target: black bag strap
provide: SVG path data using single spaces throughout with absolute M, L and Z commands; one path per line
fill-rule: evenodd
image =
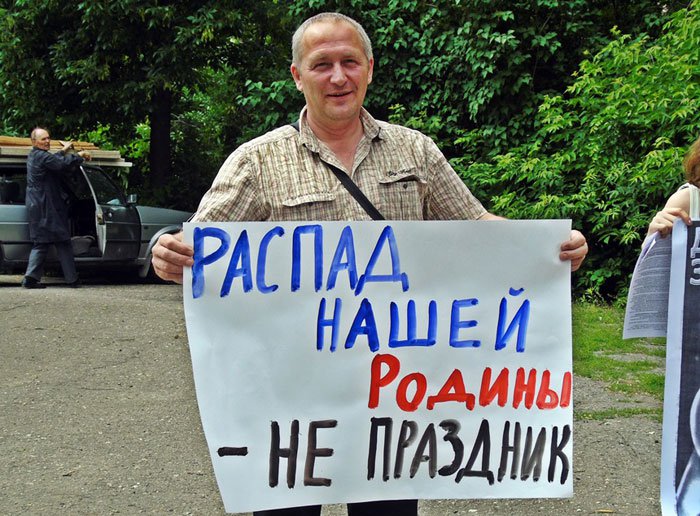
M 366 212 L 374 220 L 385 220 L 385 218 L 365 195 L 357 185 L 344 171 L 333 165 L 325 162 L 323 163 L 331 170 L 341 183 L 356 200 Z M 297 121 L 291 124 L 298 132 L 299 130 L 299 122 Z

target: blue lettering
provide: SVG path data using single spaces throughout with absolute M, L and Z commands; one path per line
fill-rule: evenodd
M 233 280 L 237 277 L 241 277 L 243 282 L 243 288 L 244 292 L 249 292 L 253 287 L 250 254 L 250 246 L 247 231 L 245 230 L 240 234 L 233 251 L 232 257 L 223 282 L 220 293 L 220 297 L 224 297 L 229 295 Z M 240 261 L 240 267 L 237 266 Z
M 284 231 L 282 227 L 276 226 L 266 233 L 261 241 L 259 248 L 259 252 L 257 262 L 256 284 L 258 289 L 261 293 L 270 293 L 275 291 L 278 289 L 278 285 L 266 285 L 265 280 L 267 257 L 267 250 L 270 242 L 274 236 L 280 237 L 284 235 Z
M 369 347 L 371 351 L 375 352 L 379 350 L 379 340 L 377 332 L 377 328 L 371 304 L 365 297 L 362 301 L 347 337 L 345 344 L 346 349 L 353 348 L 358 335 L 367 335 Z
M 466 308 L 474 306 L 478 304 L 479 300 L 475 298 L 454 300 L 452 304 L 450 324 L 450 338 L 449 345 L 456 348 L 473 347 L 480 347 L 482 341 L 478 340 L 459 340 L 459 330 L 470 328 L 477 326 L 478 322 L 475 320 L 468 320 L 464 321 L 460 319 L 460 311 L 462 308 Z
M 193 233 L 193 244 L 194 250 L 192 272 L 192 288 L 193 298 L 196 299 L 202 296 L 205 285 L 205 280 L 203 270 L 205 265 L 208 265 L 218 260 L 228 251 L 230 244 L 230 237 L 227 232 L 221 229 L 213 227 L 201 228 L 195 227 Z M 204 249 L 204 238 L 210 237 L 219 239 L 220 243 L 219 247 L 213 252 L 206 256 L 203 255 Z
M 321 225 L 305 225 L 296 227 L 293 234 L 292 265 L 291 292 L 299 290 L 301 279 L 301 236 L 310 233 L 314 234 L 314 285 L 317 292 L 321 289 L 322 283 L 323 261 L 323 230 Z
M 419 340 L 416 336 L 416 309 L 414 300 L 409 300 L 407 306 L 407 327 L 405 340 L 399 340 L 398 336 L 400 323 L 397 303 L 391 302 L 390 306 L 390 327 L 389 348 L 413 346 L 432 346 L 436 343 L 437 335 L 437 304 L 435 300 L 430 301 L 428 310 L 429 312 L 428 321 L 427 338 Z
M 331 291 L 335 286 L 338 272 L 342 270 L 347 270 L 350 288 L 354 289 L 357 283 L 357 268 L 356 264 L 354 243 L 352 229 L 347 225 L 341 233 L 337 247 L 330 267 L 326 289 Z M 345 262 L 341 261 L 344 255 L 348 256 Z
M 403 292 L 407 291 L 409 287 L 407 273 L 401 273 L 397 242 L 392 227 L 388 225 L 382 232 L 378 240 L 367 266 L 364 274 L 360 277 L 355 290 L 355 295 L 360 294 L 367 282 L 401 282 Z M 382 252 L 385 243 L 388 243 L 392 266 L 392 273 L 387 275 L 375 275 L 373 272 L 377 262 Z
M 530 301 L 525 299 L 508 326 L 508 328 L 504 330 L 508 310 L 507 307 L 507 300 L 504 296 L 500 303 L 495 345 L 496 350 L 503 349 L 514 332 L 516 325 L 518 329 L 516 352 L 525 352 L 527 332 L 530 310 Z M 511 288 L 508 293 L 514 297 L 522 294 L 524 289 L 515 290 Z
M 316 347 L 319 351 L 323 350 L 324 336 L 324 327 L 331 327 L 331 342 L 330 351 L 333 352 L 336 350 L 338 337 L 338 329 L 340 322 L 340 317 L 342 305 L 342 300 L 336 297 L 334 306 L 333 317 L 329 319 L 325 317 L 326 307 L 326 299 L 322 297 L 319 307 L 317 319 L 317 342 Z

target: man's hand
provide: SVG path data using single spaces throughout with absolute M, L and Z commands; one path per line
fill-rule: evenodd
M 77 154 L 81 157 L 86 161 L 90 161 L 91 159 L 91 154 L 87 151 L 79 151 Z
M 687 212 L 683 209 L 678 207 L 666 207 L 657 213 L 652 220 L 649 226 L 648 233 L 650 235 L 658 231 L 662 237 L 666 237 L 671 233 L 674 223 L 677 218 L 681 218 L 687 226 L 691 224 L 691 219 Z
M 161 279 L 182 284 L 183 278 L 183 268 L 192 266 L 194 262 L 192 258 L 194 251 L 192 247 L 182 242 L 182 231 L 173 235 L 169 234 L 162 235 L 158 240 L 152 251 L 152 265 L 156 273 Z
M 61 152 L 65 153 L 72 149 L 73 149 L 73 142 L 66 142 L 59 140 L 59 142 L 62 146 L 62 148 Z
M 580 267 L 588 252 L 588 246 L 584 236 L 579 230 L 571 230 L 570 239 L 562 244 L 560 248 L 561 251 L 560 256 L 560 260 L 571 260 L 571 270 L 575 271 Z

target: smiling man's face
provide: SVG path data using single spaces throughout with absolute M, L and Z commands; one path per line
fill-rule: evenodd
M 341 21 L 323 21 L 312 25 L 305 31 L 302 41 L 302 55 L 299 67 L 292 63 L 291 70 L 298 89 L 303 92 L 307 105 L 307 112 L 310 122 L 329 128 L 358 119 L 368 86 L 372 79 L 373 59 L 368 59 L 364 52 L 360 37 L 355 29 L 348 23 Z

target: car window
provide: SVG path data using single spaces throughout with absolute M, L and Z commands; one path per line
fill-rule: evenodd
M 0 175 L 0 204 L 25 204 L 26 180 L 26 174 L 22 173 L 9 173 Z
M 99 204 L 106 205 L 126 205 L 126 200 L 123 194 L 115 184 L 100 170 L 87 167 L 84 167 L 85 172 L 91 184 L 98 202 Z
M 70 169 L 66 170 L 61 175 L 61 180 L 63 188 L 78 200 L 92 200 L 92 194 L 90 188 L 85 179 L 79 167 L 71 167 Z

